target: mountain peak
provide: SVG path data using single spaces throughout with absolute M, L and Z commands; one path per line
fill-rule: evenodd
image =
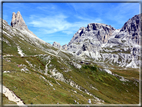
M 103 28 L 104 30 L 108 29 L 115 30 L 115 28 L 114 28 L 109 25 L 104 24 L 100 23 L 91 23 L 87 25 L 88 30 L 97 30 Z
M 136 15 L 127 21 L 121 29 L 120 31 L 130 32 L 129 33 L 129 34 L 138 33 L 140 30 L 141 16 L 142 18 L 141 14 L 137 14 L 139 15 Z
M 11 26 L 13 27 L 21 29 L 28 29 L 26 24 L 25 23 L 25 22 L 22 17 L 21 13 L 18 11 L 16 15 L 14 11 L 12 15 Z

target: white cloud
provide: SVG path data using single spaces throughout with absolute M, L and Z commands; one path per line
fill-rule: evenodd
M 68 18 L 64 15 L 60 14 L 59 15 L 51 16 L 47 16 L 43 18 L 41 15 L 41 17 L 37 16 L 31 16 L 32 18 L 32 20 L 29 24 L 33 25 L 35 27 L 46 28 L 51 29 L 55 31 L 59 31 L 64 29 L 68 27 L 70 24 L 71 23 L 66 22 L 66 20 L 64 19 Z
M 59 32 L 59 31 L 68 35 L 71 34 L 75 33 L 79 28 L 84 26 L 86 27 L 88 23 L 91 23 L 97 21 L 95 22 L 100 22 L 103 20 L 99 19 L 93 19 L 95 20 L 88 18 L 87 18 L 76 16 L 76 18 L 80 19 L 75 22 L 72 22 L 67 20 L 68 16 L 67 16 L 63 14 L 58 14 L 53 16 L 49 16 L 43 17 L 42 14 L 40 18 L 40 16 L 37 16 L 31 15 L 30 20 L 31 20 L 28 24 L 31 26 L 37 27 L 38 28 L 43 32 L 46 34 L 49 34 Z
M 70 27 L 70 23 L 69 23 L 64 19 L 68 18 L 64 15 L 60 14 L 61 15 L 49 16 L 46 17 L 42 18 L 44 17 L 35 16 L 31 16 L 31 17 L 32 20 L 29 24 L 35 27 L 42 28 L 47 34 L 52 33 L 53 33 L 64 30 L 68 29 Z
M 95 18 L 90 16 L 89 18 L 84 16 L 83 17 L 78 15 L 76 15 L 77 18 L 83 20 L 84 21 L 97 23 L 102 23 L 104 21 L 100 18 Z

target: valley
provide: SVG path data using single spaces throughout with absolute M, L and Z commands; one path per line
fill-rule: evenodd
M 3 26 L 1 29 L 2 37 L 1 42 L 2 40 L 3 68 L 3 86 L 13 92 L 20 100 L 24 105 L 45 104 L 72 104 L 79 105 L 86 104 L 84 105 L 91 104 L 87 101 L 90 99 L 92 104 L 98 104 L 96 105 L 107 104 L 139 104 L 139 90 L 140 80 L 139 82 L 141 56 L 140 49 L 140 39 L 141 39 L 139 22 L 137 24 L 137 20 L 141 19 L 140 15 L 136 15 L 127 22 L 121 30 L 117 30 L 110 26 L 103 24 L 98 24 L 94 23 L 88 24 L 87 28 L 80 28 L 78 32 L 74 35 L 72 39 L 68 45 L 60 46 L 55 41 L 54 45 L 47 43 L 40 39 L 30 31 L 28 29 L 19 11 L 17 14 L 13 14 L 13 17 L 19 16 L 20 21 L 16 22 L 16 20 L 12 19 L 12 26 L 8 25 L 8 24 L 5 20 L 1 19 Z M 12 101 L 5 95 L 3 87 L 3 104 L 6 105 L 11 104 L 18 105 L 17 101 Z M 131 27 L 128 25 L 134 25 Z

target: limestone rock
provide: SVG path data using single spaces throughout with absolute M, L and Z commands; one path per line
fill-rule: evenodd
M 127 21 L 121 29 L 120 31 L 124 31 L 127 32 L 128 30 L 129 34 L 131 34 L 135 32 L 140 31 L 140 18 L 142 17 L 140 13 L 139 15 L 136 15 Z
M 63 51 L 64 50 L 67 50 L 67 44 L 66 44 L 62 46 Z
M 140 56 L 140 45 L 141 35 L 140 28 L 140 24 L 142 17 L 140 14 L 138 15 L 136 15 L 127 21 L 121 29 L 115 29 L 109 25 L 97 23 L 91 23 L 86 26 L 88 27 L 82 27 L 76 32 L 71 40 L 68 44 L 67 50 L 79 56 L 93 58 L 99 61 L 100 60 L 107 61 L 112 64 L 115 63 L 122 67 L 127 67 L 128 63 L 129 64 L 129 66 L 132 61 L 133 65 L 137 65 L 135 67 L 139 66 L 140 64 L 140 60 L 139 62 Z
M 82 27 L 76 32 L 78 33 L 75 33 L 73 37 L 69 43 L 68 46 L 68 50 L 74 53 L 75 53 L 80 56 L 81 55 L 91 55 L 91 57 L 93 57 L 97 58 L 99 57 L 95 57 L 93 53 L 98 54 L 96 55 L 100 56 L 99 53 L 100 48 L 101 50 L 101 45 L 104 43 L 108 42 L 108 40 L 111 36 L 112 34 L 115 30 L 114 28 L 109 25 L 97 23 L 91 23 L 86 26 L 88 27 Z
M 78 33 L 75 33 L 73 37 L 69 43 L 68 45 L 72 44 L 74 42 L 80 42 L 85 40 L 86 39 L 91 39 L 99 41 L 103 43 L 107 42 L 108 38 L 112 35 L 111 34 L 115 29 L 109 25 L 97 23 L 91 23 L 86 26 L 88 27 L 82 27 L 76 32 Z
M 61 49 L 61 47 L 60 43 L 55 42 L 51 45 L 59 49 Z
M 27 29 L 28 31 L 27 25 L 26 25 L 24 20 L 23 20 L 22 16 L 18 10 L 17 14 L 16 15 L 14 11 L 12 15 L 11 25 L 12 27 L 20 29 Z
M 127 21 L 121 29 L 120 32 L 127 33 L 127 35 L 131 35 L 131 37 L 132 41 L 138 44 L 140 44 L 140 34 L 141 36 L 140 32 L 141 28 L 140 30 L 140 24 L 142 24 L 141 19 L 142 19 L 142 15 L 140 14 L 138 15 L 136 15 Z

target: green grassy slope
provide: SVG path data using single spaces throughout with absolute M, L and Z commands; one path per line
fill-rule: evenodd
M 63 74 L 65 79 L 67 80 L 71 80 L 78 84 L 81 88 L 79 88 L 83 91 L 80 91 L 75 88 L 70 86 L 69 83 L 62 82 L 58 80 L 56 80 L 52 77 L 47 76 L 42 73 L 38 71 L 38 65 L 44 71 L 44 60 L 42 63 L 42 59 L 39 63 L 38 58 L 39 57 L 23 57 L 25 58 L 17 57 L 8 57 L 12 59 L 8 62 L 4 60 L 3 63 L 3 70 L 6 71 L 12 71 L 9 73 L 4 73 L 3 76 L 3 84 L 11 90 L 25 102 L 23 103 L 30 104 L 30 103 L 37 104 L 54 104 L 58 103 L 65 104 L 71 104 L 75 103 L 74 100 L 78 101 L 80 103 L 87 103 L 88 98 L 93 99 L 93 97 L 86 94 L 85 91 L 86 90 L 94 95 L 99 98 L 104 100 L 106 102 L 104 103 L 123 104 L 136 104 L 138 103 L 139 95 L 139 91 L 138 82 L 131 80 L 124 82 L 120 81 L 119 78 L 116 77 L 103 71 L 100 71 L 98 67 L 95 65 L 83 65 L 83 66 L 80 70 L 75 68 L 74 66 L 70 66 L 71 70 L 71 71 L 67 72 L 63 72 L 60 68 L 62 67 L 66 68 L 67 66 L 64 64 L 57 63 L 56 58 L 52 60 L 52 64 L 58 71 L 59 72 Z M 24 61 L 27 60 L 32 63 L 32 64 L 37 66 L 37 69 L 35 66 L 34 70 Z M 19 66 L 16 66 L 21 64 L 24 64 L 29 71 L 24 72 L 20 70 L 25 66 L 23 66 L 17 67 Z M 43 76 L 46 80 L 50 81 L 53 86 L 50 86 L 49 83 L 44 80 L 41 76 Z M 96 88 L 97 90 L 93 89 L 92 86 Z M 74 91 L 78 92 L 76 93 L 72 92 Z M 95 101 L 94 99 L 94 103 L 96 103 Z M 84 97 L 81 96 L 83 95 Z

